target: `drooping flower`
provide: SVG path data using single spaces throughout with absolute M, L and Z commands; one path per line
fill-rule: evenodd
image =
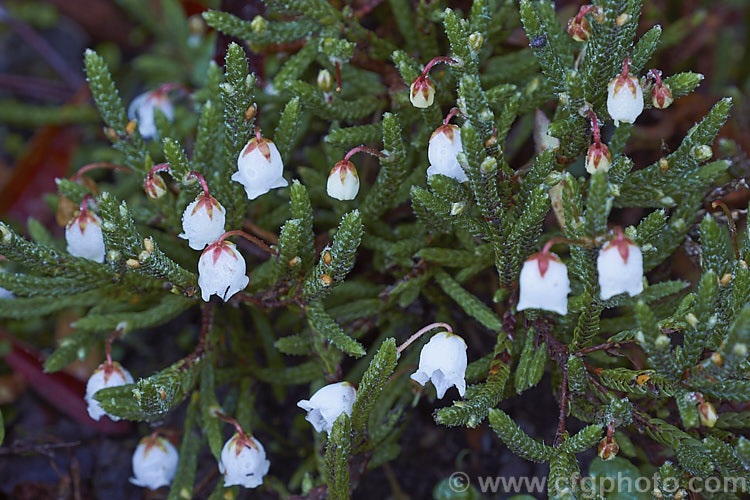
M 327 182 L 327 192 L 330 197 L 340 200 L 351 200 L 355 198 L 359 191 L 360 183 L 358 175 L 355 166 L 349 160 L 341 160 L 334 165 L 329 174 Z
M 653 106 L 658 109 L 663 109 L 669 107 L 674 100 L 671 90 L 667 85 L 662 82 L 660 70 L 653 69 L 648 73 L 655 81 L 654 86 L 652 87 L 650 95 Z
M 421 75 L 415 79 L 410 86 L 410 100 L 413 106 L 419 108 L 424 109 L 429 107 L 433 104 L 435 95 L 435 87 L 429 76 L 423 76 Z
M 249 141 L 238 157 L 238 171 L 231 176 L 232 180 L 243 185 L 248 199 L 252 200 L 268 192 L 272 189 L 287 186 L 288 182 L 283 178 L 283 162 L 278 149 L 272 141 L 261 136 L 260 131 L 256 127 L 256 136 Z
M 163 437 L 153 435 L 142 438 L 132 456 L 133 477 L 129 479 L 132 484 L 152 490 L 171 484 L 176 472 L 179 459 L 179 453 L 173 444 Z
M 433 104 L 435 95 L 435 87 L 432 81 L 429 77 L 429 71 L 434 65 L 440 63 L 455 64 L 458 62 L 450 57 L 435 57 L 425 67 L 422 73 L 414 79 L 410 86 L 410 91 L 409 93 L 410 101 L 414 107 L 424 109 L 429 107 Z
M 607 108 L 608 112 L 618 127 L 620 122 L 629 123 L 633 123 L 643 110 L 644 106 L 643 97 L 643 92 L 638 79 L 634 76 L 629 74 L 629 67 L 630 61 L 627 57 L 623 63 L 622 73 L 610 81 L 608 87 Z
M 244 289 L 249 284 L 249 279 L 246 274 L 246 262 L 233 243 L 220 238 L 206 247 L 199 260 L 198 267 L 199 275 L 198 282 L 203 300 L 208 302 L 211 295 L 217 295 L 225 302 L 236 293 Z
M 567 29 L 568 34 L 575 40 L 580 42 L 587 41 L 591 33 L 591 28 L 589 20 L 584 16 L 594 8 L 592 5 L 586 5 L 581 7 L 576 15 L 568 20 Z
M 466 343 L 460 336 L 447 331 L 436 333 L 425 345 L 421 350 L 418 370 L 410 377 L 423 387 L 429 380 L 434 384 L 438 398 L 442 398 L 451 386 L 455 386 L 463 398 L 466 386 L 465 375 L 467 364 Z
M 594 138 L 594 142 L 589 147 L 586 158 L 585 167 L 588 173 L 593 174 L 597 171 L 608 171 L 611 164 L 611 155 L 607 146 L 601 140 L 600 130 L 597 116 L 593 111 L 589 110 Z
M 615 458 L 619 451 L 619 446 L 617 442 L 614 437 L 607 436 L 602 439 L 599 443 L 598 448 L 598 456 L 603 460 L 607 461 L 611 460 Z
M 430 164 L 427 170 L 428 177 L 437 174 L 441 174 L 452 178 L 460 182 L 465 182 L 469 180 L 459 162 L 457 156 L 463 150 L 462 146 L 460 129 L 457 125 L 445 124 L 436 129 L 431 136 L 428 146 L 428 157 Z
M 140 94 L 134 98 L 128 109 L 128 119 L 137 121 L 139 132 L 144 139 L 151 139 L 157 135 L 157 131 L 154 114 L 156 109 L 159 109 L 171 122 L 174 118 L 174 107 L 166 91 L 162 89 L 157 89 Z
M 167 187 L 162 177 L 157 173 L 160 171 L 169 171 L 169 166 L 165 164 L 160 164 L 153 167 L 147 175 L 144 184 L 144 190 L 148 197 L 152 199 L 158 199 L 164 196 L 167 191 Z
M 220 473 L 224 475 L 224 487 L 238 485 L 248 488 L 255 488 L 263 483 L 263 479 L 270 467 L 270 461 L 266 459 L 266 454 L 262 444 L 251 436 L 237 432 L 223 446 L 220 460 L 218 465 Z
M 628 293 L 631 297 L 643 292 L 643 260 L 640 248 L 631 241 L 624 237 L 621 230 L 618 230 L 618 236 L 604 245 L 600 251 L 597 260 L 597 268 L 599 277 L 600 295 L 603 301 L 621 293 Z
M 97 391 L 105 388 L 121 386 L 122 385 L 133 383 L 134 379 L 128 370 L 124 368 L 117 362 L 104 362 L 91 374 L 86 386 L 85 400 L 88 406 L 87 411 L 91 418 L 98 421 L 102 416 L 107 415 L 111 420 L 116 421 L 121 419 L 116 416 L 108 414 L 102 409 L 99 403 L 94 397 Z
M 225 209 L 215 198 L 210 195 L 204 179 L 200 174 L 194 172 L 190 174 L 198 178 L 203 188 L 203 193 L 199 194 L 196 199 L 187 206 L 182 216 L 183 231 L 178 237 L 188 240 L 189 247 L 195 250 L 201 250 L 207 245 L 215 241 L 224 233 L 225 219 Z
M 98 216 L 87 209 L 88 197 L 86 197 L 81 204 L 80 212 L 72 218 L 66 226 L 65 233 L 68 253 L 74 256 L 88 259 L 100 263 L 104 262 L 105 250 L 103 235 L 101 227 L 101 220 Z
M 562 315 L 567 315 L 567 296 L 570 291 L 570 284 L 565 265 L 558 256 L 549 252 L 549 242 L 542 251 L 531 256 L 525 261 L 521 271 L 519 280 L 520 294 L 517 311 L 533 308 L 556 312 Z
M 356 390 L 349 382 L 340 382 L 327 385 L 319 390 L 308 400 L 300 400 L 296 405 L 307 412 L 306 420 L 311 423 L 317 432 L 326 432 L 330 434 L 334 423 L 343 412 L 350 416 L 356 396 Z

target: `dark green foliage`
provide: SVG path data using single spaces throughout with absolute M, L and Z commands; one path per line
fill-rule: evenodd
M 594 449 L 605 434 L 617 438 L 621 455 L 608 462 L 594 459 L 587 473 L 595 478 L 647 475 L 659 464 L 657 483 L 663 494 L 674 496 L 689 476 L 745 477 L 750 457 L 750 413 L 741 408 L 750 398 L 747 355 L 750 342 L 750 239 L 709 205 L 739 185 L 742 152 L 713 154 L 712 145 L 729 115 L 733 100 L 720 99 L 673 151 L 646 167 L 641 123 L 613 125 L 606 104 L 608 84 L 629 56 L 631 73 L 641 78 L 647 109 L 654 80 L 644 78 L 657 52 L 690 31 L 680 20 L 667 30 L 643 25 L 641 0 L 600 0 L 586 16 L 592 31 L 586 43 L 570 37 L 552 0 L 478 0 L 464 6 L 393 0 L 371 12 L 322 0 L 268 0 L 265 13 L 250 21 L 212 9 L 201 16 L 212 29 L 240 39 L 261 58 L 249 57 L 243 45 L 230 43 L 221 68 L 211 61 L 216 33 L 194 35 L 177 1 L 162 0 L 163 17 L 150 16 L 147 1 L 119 2 L 161 43 L 176 43 L 173 62 L 147 53 L 133 67 L 158 67 L 151 81 L 179 81 L 191 90 L 179 98 L 174 122 L 157 112 L 158 141 L 145 140 L 129 117 L 105 58 L 88 49 L 83 59 L 91 93 L 115 151 L 95 155 L 126 168 L 58 181 L 60 218 L 85 199 L 100 218 L 106 254 L 103 264 L 69 255 L 57 234 L 31 219 L 25 232 L 14 224 L 0 224 L 1 286 L 16 297 L 0 300 L 2 326 L 28 338 L 52 326 L 52 314 L 67 312 L 74 329 L 46 359 L 45 370 L 53 372 L 126 334 L 135 336 L 132 347 L 161 334 L 173 355 L 131 384 L 100 390 L 95 397 L 107 412 L 133 421 L 166 421 L 170 413 L 184 416 L 180 464 L 168 498 L 198 496 L 200 452 L 219 460 L 225 436 L 218 412 L 234 415 L 245 430 L 261 436 L 272 464 L 281 457 L 289 472 L 273 465 L 263 487 L 279 497 L 354 499 L 361 475 L 398 457 L 406 421 L 434 391 L 421 390 L 410 379 L 427 336 L 398 351 L 397 341 L 436 321 L 449 323 L 468 345 L 467 391 L 462 399 L 440 404 L 432 417 L 440 426 L 476 428 L 486 419 L 509 450 L 527 460 L 549 464 L 548 497 L 577 499 L 578 454 Z M 198 254 L 179 238 L 183 210 L 202 189 L 191 172 L 199 171 L 226 212 L 225 231 L 245 230 L 250 241 L 237 243 L 251 283 L 228 300 L 200 301 Z M 551 239 L 571 278 L 566 316 L 538 310 L 518 311 L 523 262 Z M 240 154 L 257 131 L 278 146 L 289 186 L 249 200 L 241 184 L 231 180 Z M 646 280 L 643 292 L 601 299 L 598 251 L 619 232 L 641 249 Z M 358 387 L 353 409 L 337 417 L 329 436 L 312 434 L 290 397 L 345 380 Z M 512 397 L 533 408 L 529 388 L 559 404 L 554 440 L 549 445 L 530 435 L 504 409 Z M 456 158 L 468 181 L 437 174 L 426 178 L 430 137 L 455 106 L 449 121 L 460 128 L 462 147 Z M 328 196 L 325 183 L 332 166 L 358 145 L 381 150 L 382 158 L 355 157 L 361 187 L 356 199 L 341 201 Z M 612 155 L 611 168 L 590 174 L 581 165 L 593 136 L 587 111 L 595 111 Z M 433 57 L 450 57 L 428 71 L 436 88 L 435 103 L 420 110 L 410 103 L 408 88 Z M 168 163 L 168 192 L 154 201 L 143 196 L 142 186 L 149 168 Z M 688 71 L 663 77 L 676 100 L 694 91 L 704 77 Z M 549 142 L 530 146 L 536 109 L 550 113 Z M 46 120 L 91 121 L 90 110 L 64 108 Z M 719 416 L 713 428 L 701 419 L 698 405 L 712 404 Z M 315 79 L 322 70 L 341 76 L 339 90 Z M 217 485 L 210 498 L 236 498 L 240 491 Z M 524 30 L 530 47 L 517 48 L 518 30 Z M 696 272 L 676 267 L 691 258 Z M 648 119 L 674 111 L 650 109 Z M 574 434 L 571 418 L 584 422 Z

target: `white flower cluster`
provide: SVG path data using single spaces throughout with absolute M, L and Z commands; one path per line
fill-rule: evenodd
M 520 274 L 520 294 L 517 311 L 533 308 L 555 312 L 562 315 L 567 314 L 567 296 L 570 291 L 570 285 L 566 266 L 558 256 L 550 252 L 545 250 L 533 255 L 525 261 Z M 615 239 L 607 243 L 600 249 L 597 261 L 597 268 L 599 280 L 600 298 L 606 300 L 623 292 L 631 296 L 637 295 L 643 291 L 643 260 L 640 248 L 621 234 Z

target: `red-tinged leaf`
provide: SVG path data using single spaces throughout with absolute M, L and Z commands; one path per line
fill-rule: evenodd
M 99 422 L 90 418 L 87 411 L 87 405 L 84 399 L 85 389 L 85 383 L 65 372 L 45 373 L 43 367 L 43 360 L 41 354 L 29 347 L 24 345 L 8 334 L 0 331 L 0 337 L 11 342 L 12 349 L 4 358 L 5 362 L 15 371 L 23 375 L 29 383 L 30 388 L 34 390 L 38 395 L 61 412 L 81 423 L 103 434 L 124 434 L 130 432 L 132 425 L 128 422 L 122 421 L 114 422 L 105 416 Z

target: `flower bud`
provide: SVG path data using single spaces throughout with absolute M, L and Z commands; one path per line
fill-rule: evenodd
M 570 284 L 566 267 L 558 256 L 549 252 L 541 252 L 533 255 L 525 261 L 521 271 L 519 280 L 520 294 L 517 310 L 519 311 L 531 308 L 536 308 L 559 313 L 563 315 L 567 315 L 567 296 L 570 291 Z
M 199 275 L 198 282 L 203 300 L 208 302 L 211 295 L 217 295 L 225 302 L 236 293 L 244 289 L 249 284 L 249 279 L 246 275 L 246 263 L 234 244 L 228 241 L 217 241 L 207 246 L 199 260 L 198 267 Z
M 343 413 L 351 415 L 352 409 L 356 396 L 356 390 L 349 382 L 340 382 L 327 385 L 320 389 L 308 400 L 300 400 L 296 405 L 307 412 L 306 420 L 311 423 L 317 432 L 326 432 L 330 434 L 334 423 L 339 416 Z
M 237 161 L 238 171 L 231 176 L 232 180 L 244 186 L 248 199 L 252 200 L 268 192 L 272 189 L 287 186 L 288 182 L 283 178 L 283 161 L 277 148 L 273 142 L 268 139 L 260 137 L 254 137 L 247 144 L 241 153 Z
M 140 440 L 132 458 L 133 477 L 129 479 L 132 484 L 154 490 L 171 483 L 176 473 L 179 457 L 177 449 L 165 438 L 158 436 L 147 436 Z
M 634 76 L 625 74 L 617 76 L 610 82 L 608 87 L 607 108 L 608 112 L 618 127 L 620 122 L 629 123 L 633 123 L 643 110 L 644 105 L 643 98 L 643 92 L 638 79 Z
M 703 402 L 698 405 L 698 411 L 699 417 L 701 424 L 707 427 L 712 428 L 717 423 L 718 417 L 714 406 L 709 402 Z
M 614 459 L 619 451 L 619 445 L 613 437 L 605 437 L 599 442 L 598 449 L 598 456 L 603 460 L 608 461 Z
M 236 433 L 224 445 L 221 452 L 221 458 L 218 465 L 219 471 L 224 477 L 224 487 L 238 485 L 248 488 L 254 488 L 262 484 L 264 476 L 269 472 L 270 461 L 266 459 L 266 454 L 262 444 L 251 436 Z
M 349 160 L 341 160 L 331 169 L 327 183 L 327 192 L 330 197 L 340 200 L 351 200 L 355 198 L 359 191 L 360 183 L 355 166 Z
M 577 15 L 569 19 L 567 29 L 568 34 L 575 40 L 581 42 L 587 41 L 591 33 L 591 25 L 586 17 Z
M 420 75 L 412 83 L 410 87 L 410 100 L 413 106 L 422 109 L 430 107 L 434 103 L 435 89 L 434 85 L 429 77 Z
M 154 115 L 157 108 L 171 121 L 174 119 L 174 107 L 166 92 L 157 89 L 153 91 L 149 91 L 142 94 L 133 99 L 128 109 L 128 116 L 129 120 L 136 120 L 138 125 L 138 129 L 141 135 L 145 139 L 151 139 L 157 135 L 156 125 Z
M 329 93 L 333 91 L 335 85 L 331 73 L 326 69 L 321 69 L 318 74 L 317 79 L 317 86 L 322 92 Z
M 672 93 L 670 89 L 667 85 L 661 84 L 655 84 L 651 91 L 651 98 L 653 106 L 658 109 L 663 109 L 669 107 L 674 100 Z
M 452 178 L 460 182 L 465 182 L 469 179 L 458 161 L 458 154 L 463 151 L 461 137 L 460 128 L 454 125 L 449 124 L 438 127 L 433 133 L 429 141 L 428 148 L 428 157 L 430 164 L 427 170 L 428 177 L 437 174 L 441 174 Z
M 470 48 L 473 52 L 478 52 L 481 48 L 483 44 L 484 39 L 481 33 L 477 32 L 474 32 L 468 36 L 468 44 Z
M 83 210 L 71 219 L 66 226 L 65 233 L 68 253 L 73 256 L 85 258 L 100 263 L 104 261 L 105 250 L 100 218 L 96 214 L 92 213 L 87 210 Z
M 621 293 L 627 293 L 631 296 L 637 295 L 643 291 L 643 262 L 642 253 L 639 247 L 629 240 L 623 237 L 619 237 L 604 245 L 599 252 L 597 260 L 597 268 L 599 277 L 600 295 L 603 301 Z
M 438 398 L 442 398 L 450 386 L 455 386 L 461 396 L 464 396 L 466 387 L 465 374 L 467 366 L 466 342 L 458 335 L 445 331 L 434 335 L 421 350 L 418 370 L 410 378 L 423 386 L 430 380 L 434 384 Z
M 162 177 L 158 174 L 154 174 L 147 177 L 144 183 L 144 189 L 148 197 L 152 199 L 158 199 L 164 196 L 167 191 L 167 187 Z
M 611 155 L 607 146 L 603 143 L 594 143 L 589 146 L 586 158 L 585 167 L 587 172 L 593 175 L 595 172 L 600 170 L 605 172 L 609 170 L 611 163 Z
M 216 199 L 209 195 L 203 193 L 198 195 L 194 201 L 187 206 L 182 216 L 182 223 L 183 231 L 178 237 L 188 240 L 189 247 L 195 250 L 201 250 L 207 245 L 215 241 L 224 233 L 225 219 L 225 209 Z
M 94 397 L 97 391 L 106 388 L 119 386 L 135 382 L 132 375 L 117 362 L 108 363 L 104 362 L 92 374 L 89 379 L 86 386 L 85 400 L 88 406 L 87 410 L 90 417 L 94 420 L 98 421 L 102 416 L 107 415 L 111 420 L 116 421 L 121 419 L 116 416 L 108 414 L 102 409 L 99 403 Z

